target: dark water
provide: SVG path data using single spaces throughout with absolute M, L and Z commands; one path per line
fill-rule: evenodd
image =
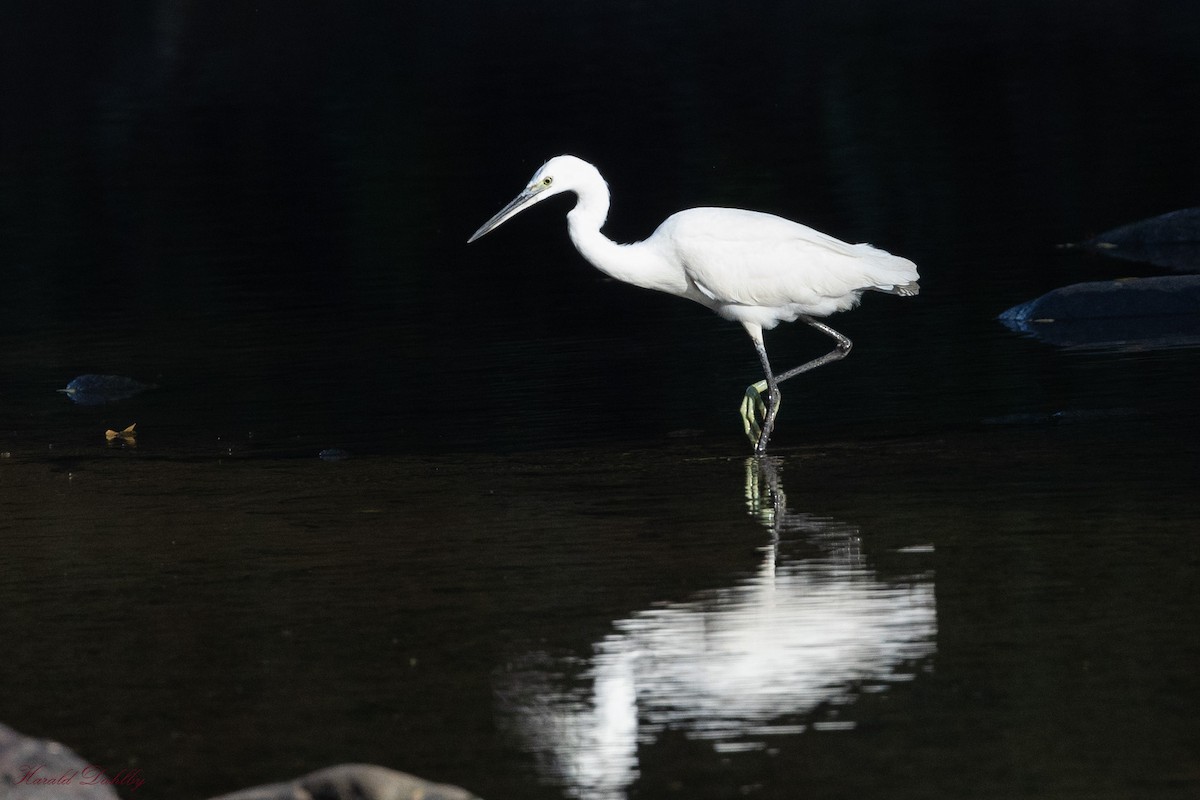
M 994 320 L 1002 310 L 1069 283 L 1162 273 L 1152 266 L 1054 246 L 1200 201 L 1200 12 L 1190 4 L 858 4 L 700 9 L 690 4 L 360 6 L 215 8 L 165 2 L 65 14 L 30 3 L 5 27 L 0 162 L 0 547 L 0 720 L 28 734 L 59 739 L 110 771 L 138 765 L 154 795 L 199 798 L 348 761 L 367 761 L 466 786 L 484 797 L 1194 797 L 1200 787 L 1200 634 L 1193 618 L 1199 574 L 1197 349 L 1133 341 L 1083 349 L 1017 336 Z M 787 388 L 773 459 L 753 462 L 734 411 L 758 364 L 744 333 L 693 305 L 608 282 L 574 254 L 563 229 L 564 202 L 549 202 L 467 249 L 465 239 L 559 151 L 596 161 L 614 189 L 611 236 L 639 239 L 672 210 L 700 204 L 759 207 L 914 258 L 923 272 L 919 298 L 872 297 L 832 323 L 856 342 L 852 357 Z M 77 406 L 57 390 L 84 373 L 123 375 L 157 387 L 109 406 Z M 767 335 L 777 366 L 821 354 L 821 336 L 792 327 Z M 136 422 L 136 440 L 104 437 Z

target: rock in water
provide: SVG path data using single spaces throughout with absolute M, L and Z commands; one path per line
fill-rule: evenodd
M 1200 207 L 1175 211 L 1115 228 L 1082 243 L 1084 248 L 1112 257 L 1153 264 L 1184 272 L 1200 270 Z
M 457 786 L 433 783 L 408 774 L 369 764 L 342 764 L 317 771 L 289 782 L 256 787 L 221 796 L 211 800 L 294 800 L 298 798 L 326 798 L 330 800 L 481 800 L 477 796 Z
M 1014 331 L 1034 336 L 1051 344 L 1068 347 L 1156 349 L 1170 347 L 1197 346 L 1200 342 L 1200 276 L 1182 275 L 1080 283 L 1059 288 L 1007 310 L 998 317 L 1001 322 Z
M 67 387 L 58 391 L 66 394 L 71 400 L 80 405 L 101 405 L 126 399 L 154 387 L 124 376 L 84 374 L 75 378 L 68 383 Z
M 67 747 L 54 741 L 30 738 L 0 723 L 0 797 L 10 800 L 120 800 L 111 784 L 92 779 L 100 774 L 99 768 L 82 759 Z

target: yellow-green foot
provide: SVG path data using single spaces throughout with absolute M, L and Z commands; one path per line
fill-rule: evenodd
M 768 385 L 766 381 L 762 380 L 748 387 L 740 406 L 740 414 L 742 418 L 745 432 L 752 445 L 757 447 L 762 435 L 762 426 L 765 422 L 768 410 L 768 406 L 764 399 L 763 395 L 768 392 Z

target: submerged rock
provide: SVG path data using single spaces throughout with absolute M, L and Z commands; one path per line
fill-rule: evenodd
M 1200 276 L 1163 276 L 1155 277 L 1079 283 L 1056 289 L 1040 297 L 1007 309 L 998 319 L 1012 330 L 1061 346 L 1080 347 L 1136 347 L 1144 349 L 1200 345 Z
M 291 781 L 251 788 L 220 796 L 211 800 L 294 800 L 298 798 L 324 798 L 328 800 L 480 800 L 477 796 L 457 786 L 433 783 L 408 774 L 369 764 L 345 764 L 326 768 Z
M 1200 276 L 1162 276 L 1079 283 L 1059 288 L 1033 300 L 1011 308 L 1001 314 L 1001 319 L 1038 320 L 1086 319 L 1200 314 Z
M 1084 248 L 1109 256 L 1153 264 L 1180 271 L 1200 271 L 1200 207 L 1175 211 L 1115 228 L 1082 243 Z
M 113 780 L 120 779 L 110 775 L 107 782 L 103 779 L 105 775 L 99 768 L 82 759 L 67 747 L 54 741 L 27 737 L 0 723 L 0 796 L 8 800 L 84 800 L 118 800 L 118 795 L 112 787 Z
M 80 405 L 101 405 L 126 399 L 154 387 L 124 376 L 84 374 L 75 378 L 68 383 L 67 387 L 58 391 L 67 395 L 71 400 Z
M 0 723 L 0 798 L 10 800 L 120 800 L 114 786 L 124 787 L 134 793 L 148 783 L 139 768 L 114 771 L 83 760 L 66 746 L 56 742 L 28 737 Z M 300 798 L 323 798 L 327 800 L 481 800 L 477 796 L 457 786 L 430 782 L 412 775 L 369 764 L 343 764 L 322 769 L 291 781 L 251 788 L 224 795 L 212 800 L 296 800 Z

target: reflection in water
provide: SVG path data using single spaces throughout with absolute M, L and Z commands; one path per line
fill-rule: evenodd
M 751 458 L 746 465 L 746 495 L 749 512 L 771 532 L 756 573 L 728 587 L 701 592 L 689 600 L 664 603 L 616 621 L 588 659 L 554 658 L 540 651 L 518 658 L 512 669 L 496 679 L 500 711 L 524 746 L 535 754 L 544 780 L 562 784 L 572 797 L 621 798 L 638 775 L 638 747 L 651 743 L 667 728 L 711 742 L 721 752 L 762 748 L 768 736 L 801 734 L 810 724 L 852 727 L 852 722 L 814 722 L 804 717 L 821 706 L 840 706 L 852 701 L 855 687 L 866 683 L 877 689 L 912 677 L 911 662 L 934 653 L 936 629 L 934 586 L 928 573 L 898 584 L 875 577 L 861 551 L 858 529 L 835 520 L 788 511 L 774 460 Z

